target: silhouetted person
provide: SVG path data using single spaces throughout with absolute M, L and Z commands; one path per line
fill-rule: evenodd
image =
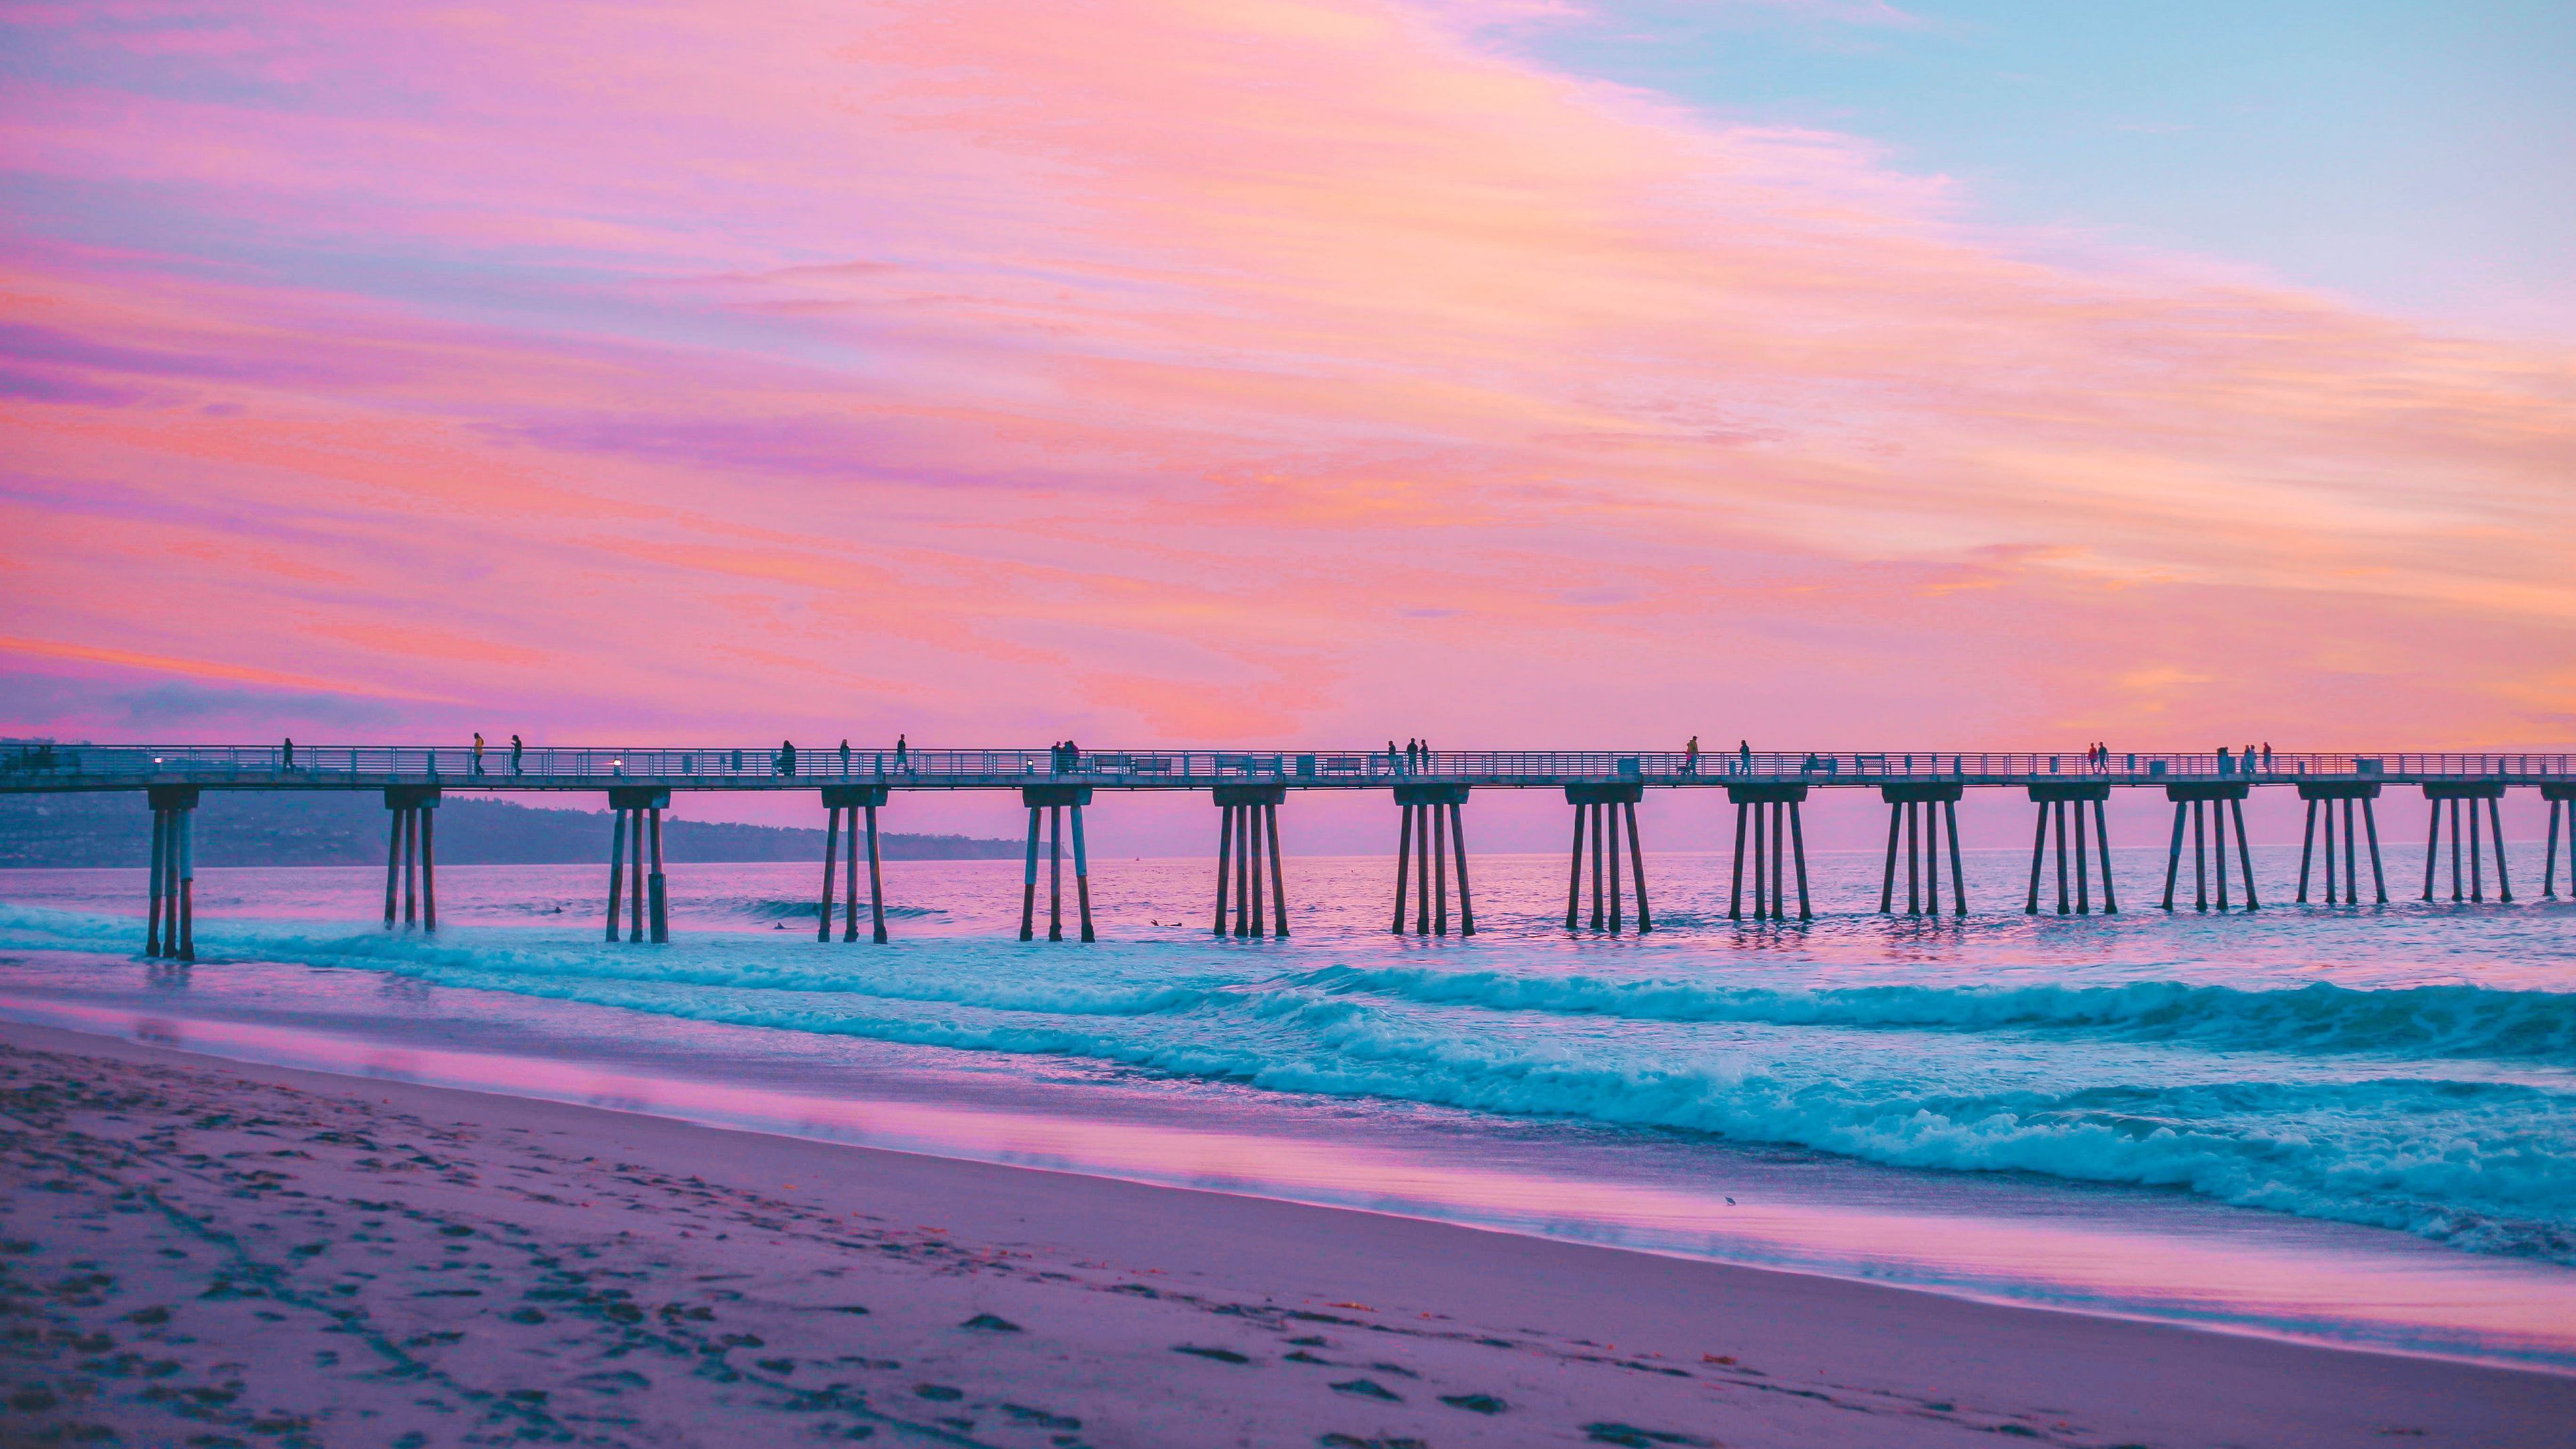
M 511 768 L 514 775 L 520 774 L 524 747 L 520 736 L 515 732 L 511 738 Z
M 471 773 L 478 776 L 483 773 L 483 759 L 485 747 L 484 737 L 477 730 L 473 736 L 471 755 Z
M 1751 753 L 1749 747 L 1749 741 L 1740 739 L 1739 746 L 1739 755 L 1742 772 L 1749 775 L 1751 767 Z
M 796 772 L 796 753 L 791 741 L 783 740 L 779 756 L 779 773 L 784 776 L 793 776 Z
M 1695 774 L 1698 768 L 1700 749 L 1698 737 L 1693 734 L 1686 743 L 1683 771 L 1686 774 Z
M 894 754 L 898 774 L 904 772 L 909 768 L 907 737 L 900 732 Z
M 841 766 L 841 773 L 845 775 L 849 773 L 851 753 L 851 747 L 849 741 L 845 738 L 840 742 L 839 751 Z
M 295 747 L 291 737 L 286 737 L 283 742 L 283 769 L 290 770 L 295 769 Z

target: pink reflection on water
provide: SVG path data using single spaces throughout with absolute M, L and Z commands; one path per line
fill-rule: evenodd
M 1853 1277 L 1995 1301 L 2191 1323 L 2204 1328 L 2576 1369 L 2576 1271 L 2523 1260 L 2477 1257 L 2391 1236 L 2384 1251 L 2347 1252 L 2286 1240 L 2287 1234 L 2140 1232 L 2101 1222 L 1900 1210 L 1742 1196 L 1431 1162 L 1381 1148 L 1215 1130 L 881 1099 L 831 1098 L 479 1052 L 389 1045 L 276 1026 L 145 1016 L 116 1009 L 0 997 L 0 1011 L 19 1020 L 109 1034 L 226 1057 L 568 1102 L 877 1147 L 1415 1216 L 1665 1253 Z

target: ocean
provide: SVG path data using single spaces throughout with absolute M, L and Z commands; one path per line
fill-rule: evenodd
M 0 871 L 0 1016 L 179 1044 L 218 1055 L 654 1111 L 729 1126 L 1398 1213 L 1996 1300 L 2362 1347 L 2576 1369 L 2576 905 L 2528 898 L 2513 904 L 2288 905 L 2296 850 L 2257 850 L 2264 910 L 2224 915 L 2153 909 L 2161 851 L 2118 851 L 2123 914 L 2022 916 L 2022 853 L 1971 852 L 1972 916 L 1879 917 L 1876 854 L 1818 854 L 1814 923 L 1729 922 L 1724 856 L 1650 855 L 1653 934 L 1566 933 L 1561 856 L 1478 856 L 1476 938 L 1393 937 L 1390 861 L 1291 856 L 1292 939 L 1213 939 L 1206 860 L 1096 860 L 1097 944 L 1017 942 L 1018 862 L 899 862 L 886 867 L 892 944 L 814 940 L 817 865 L 691 865 L 673 873 L 670 945 L 603 943 L 604 869 L 580 865 L 442 868 L 438 935 L 381 930 L 382 871 L 328 868 L 201 871 L 194 966 L 141 960 L 142 871 Z

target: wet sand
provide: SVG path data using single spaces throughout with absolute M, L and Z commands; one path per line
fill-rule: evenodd
M 0 1443 L 420 1445 L 514 1442 L 669 1445 L 860 1441 L 1001 1445 L 1992 1444 L 1997 1435 L 2071 1445 L 2569 1444 L 2576 1379 L 2016 1308 L 1389 1217 L 700 1127 L 637 1114 L 236 1063 L 43 1028 L 0 1023 Z

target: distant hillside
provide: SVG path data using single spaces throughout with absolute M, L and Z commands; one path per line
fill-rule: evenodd
M 382 865 L 386 852 L 387 814 L 376 792 L 205 791 L 196 815 L 196 860 L 201 865 Z M 150 813 L 137 791 L 78 794 L 0 795 L 0 867 L 146 866 L 149 857 Z M 612 820 L 605 811 L 535 808 L 489 798 L 449 795 L 437 809 L 436 845 L 442 864 L 587 863 L 605 860 Z M 666 818 L 664 830 L 665 858 L 679 862 L 821 860 L 824 831 Z M 1017 842 L 950 835 L 880 834 L 883 852 L 888 859 L 1012 858 L 1025 847 Z

